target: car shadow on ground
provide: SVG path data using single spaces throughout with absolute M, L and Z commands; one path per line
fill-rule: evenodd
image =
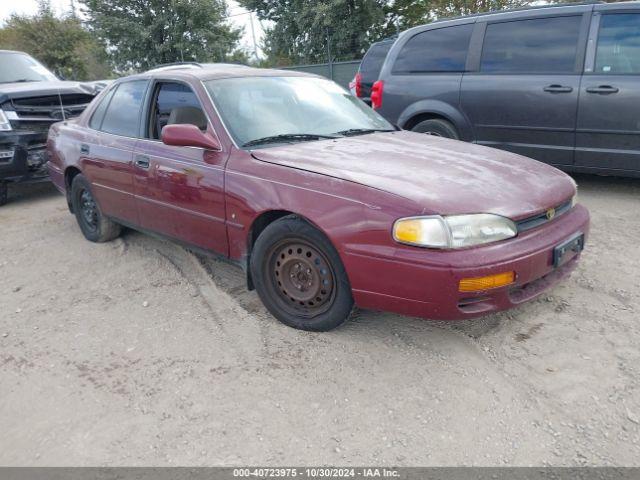
M 40 182 L 42 183 L 24 184 L 9 184 L 9 192 L 7 205 L 18 205 L 31 202 L 48 199 L 55 196 L 59 196 L 60 194 L 52 183 L 48 182 Z

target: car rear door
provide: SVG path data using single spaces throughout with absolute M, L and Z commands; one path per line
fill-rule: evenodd
M 638 4 L 625 6 L 612 4 L 595 7 L 590 36 L 590 46 L 580 91 L 576 145 L 576 166 L 607 170 L 611 173 L 629 171 L 640 171 L 640 117 L 638 113 L 640 106 L 640 8 Z
M 90 119 L 88 132 L 80 146 L 81 163 L 83 172 L 90 182 L 98 204 L 105 215 L 130 224 L 138 225 L 138 218 L 134 195 L 133 172 L 133 154 L 139 135 L 139 124 L 142 106 L 149 82 L 147 79 L 122 82 L 106 94 L 101 103 L 97 106 Z
M 200 148 L 168 146 L 161 142 L 161 130 L 167 123 L 193 123 L 204 129 L 213 129 L 212 123 L 208 119 L 199 98 L 188 84 L 172 80 L 154 82 L 145 113 L 144 134 L 134 153 L 135 187 L 140 223 L 144 228 L 204 249 L 227 255 L 228 251 L 225 217 L 224 190 L 224 168 L 228 153 L 221 151 L 211 151 Z M 202 112 L 202 122 L 193 116 L 198 109 Z
M 483 30 L 484 41 L 476 43 L 473 54 L 476 62 L 475 71 L 464 74 L 461 87 L 461 107 L 472 125 L 475 142 L 525 155 L 551 164 L 562 165 L 573 165 L 578 94 L 588 31 L 589 13 L 571 9 L 553 8 L 543 15 L 511 18 L 498 16 L 477 23 L 476 30 Z

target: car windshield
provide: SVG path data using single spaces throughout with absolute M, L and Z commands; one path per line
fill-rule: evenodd
M 45 81 L 54 81 L 58 79 L 48 70 L 34 59 L 26 54 L 10 52 L 0 52 L 0 83 L 34 82 Z
M 327 138 L 367 134 L 378 131 L 390 131 L 394 129 L 386 120 L 332 81 L 310 77 L 293 77 L 250 77 L 213 80 L 205 83 L 230 133 L 238 145 L 247 148 L 267 146 L 275 144 L 317 140 Z

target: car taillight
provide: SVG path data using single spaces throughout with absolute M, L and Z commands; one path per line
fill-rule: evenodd
M 355 95 L 359 98 L 363 97 L 362 96 L 362 76 L 360 72 L 359 72 L 355 75 L 354 81 Z
M 382 105 L 383 96 L 384 82 L 380 80 L 374 83 L 372 87 L 371 94 L 371 104 L 373 109 L 379 109 Z

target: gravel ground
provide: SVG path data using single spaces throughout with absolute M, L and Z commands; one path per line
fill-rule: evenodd
M 592 211 L 592 233 L 578 270 L 569 280 L 541 298 L 515 310 L 470 322 L 439 323 L 362 310 L 344 327 L 326 334 L 303 333 L 283 326 L 268 315 L 254 292 L 246 292 L 241 271 L 222 262 L 197 257 L 181 247 L 131 231 L 110 244 L 96 245 L 84 240 L 62 197 L 49 184 L 14 190 L 11 203 L 0 211 L 0 465 L 78 466 L 83 465 L 391 465 L 406 466 L 461 465 L 640 465 L 640 247 L 640 181 L 579 176 L 581 200 Z

